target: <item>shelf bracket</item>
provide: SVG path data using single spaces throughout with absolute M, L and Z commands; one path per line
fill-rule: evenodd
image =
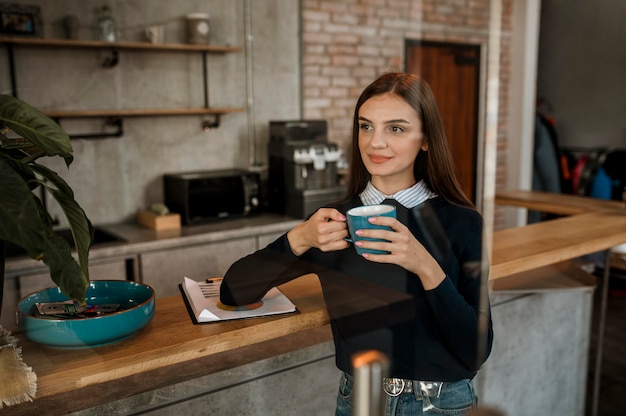
M 215 114 L 214 117 L 213 121 L 205 120 L 203 121 L 202 125 L 202 129 L 204 132 L 208 132 L 212 129 L 214 128 L 218 128 L 220 125 L 220 114 Z
M 115 127 L 115 131 L 109 132 L 91 133 L 69 134 L 70 139 L 92 139 L 115 138 L 119 138 L 124 134 L 123 121 L 122 117 L 108 117 L 105 123 L 105 127 L 110 126 Z M 60 125 L 60 119 L 55 117 L 55 121 Z
M 6 44 L 9 62 L 9 69 L 10 77 L 11 91 L 12 95 L 16 98 L 18 98 L 17 87 L 15 62 L 13 46 L 12 44 Z
M 111 52 L 111 56 L 104 59 L 102 66 L 104 68 L 112 68 L 116 66 L 119 62 L 119 53 L 117 49 L 112 49 Z

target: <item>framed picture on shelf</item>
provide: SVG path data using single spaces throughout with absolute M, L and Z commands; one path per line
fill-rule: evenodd
M 0 3 L 0 36 L 40 37 L 43 37 L 43 31 L 41 13 L 40 7 L 32 5 L 22 5 L 7 3 Z

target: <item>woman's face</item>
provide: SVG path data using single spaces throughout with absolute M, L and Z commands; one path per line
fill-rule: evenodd
M 390 195 L 415 184 L 413 169 L 416 156 L 420 150 L 427 150 L 427 146 L 423 144 L 422 124 L 415 111 L 406 101 L 391 92 L 376 96 L 372 97 L 363 103 L 358 112 L 359 131 L 358 144 L 362 160 L 371 177 L 372 184 L 383 193 Z

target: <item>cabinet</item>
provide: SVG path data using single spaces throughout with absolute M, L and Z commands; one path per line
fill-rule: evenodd
M 257 238 L 257 244 L 256 248 L 258 249 L 266 247 L 267 245 L 275 240 L 279 237 L 283 235 L 286 231 L 283 231 L 279 232 L 259 235 L 255 238 Z
M 6 47 L 10 69 L 11 89 L 16 96 L 18 78 L 15 65 L 14 51 L 15 47 L 31 47 L 89 49 L 106 50 L 110 52 L 110 56 L 103 61 L 102 66 L 107 67 L 115 66 L 119 60 L 124 58 L 119 53 L 141 51 L 158 53 L 163 52 L 197 53 L 202 55 L 203 75 L 204 106 L 195 108 L 127 109 L 94 110 L 82 109 L 63 111 L 44 111 L 45 114 L 54 119 L 73 118 L 109 118 L 109 124 L 117 126 L 117 131 L 113 133 L 96 133 L 77 135 L 73 137 L 92 138 L 119 136 L 123 134 L 122 118 L 131 117 L 166 116 L 199 115 L 204 116 L 209 115 L 214 117 L 212 122 L 205 121 L 202 125 L 203 129 L 218 127 L 222 115 L 234 112 L 243 112 L 245 108 L 231 107 L 217 107 L 209 105 L 208 83 L 206 61 L 209 54 L 223 54 L 241 51 L 241 47 L 212 45 L 168 44 L 153 44 L 145 42 L 110 42 L 78 40 L 19 38 L 0 37 L 0 45 Z
M 165 250 L 148 252 L 140 254 L 140 266 L 141 282 L 153 287 L 158 297 L 175 295 L 179 293 L 178 285 L 184 276 L 197 280 L 201 280 L 209 277 L 222 277 L 233 263 L 239 259 L 265 246 L 286 232 L 286 230 L 268 233 L 261 233 L 245 237 Z
M 232 263 L 242 257 L 256 250 L 256 236 L 243 238 L 159 251 L 155 251 L 140 254 L 141 282 L 151 286 L 155 290 L 157 297 L 171 296 L 179 293 L 178 285 L 185 276 L 195 280 L 201 280 L 206 278 L 223 276 Z

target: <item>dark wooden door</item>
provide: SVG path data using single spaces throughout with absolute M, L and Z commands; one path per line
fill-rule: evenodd
M 478 99 L 479 83 L 480 49 L 479 45 L 431 42 L 406 40 L 406 71 L 417 74 L 427 81 L 434 93 L 445 125 L 452 154 L 466 194 L 472 201 L 476 202 L 478 128 Z

